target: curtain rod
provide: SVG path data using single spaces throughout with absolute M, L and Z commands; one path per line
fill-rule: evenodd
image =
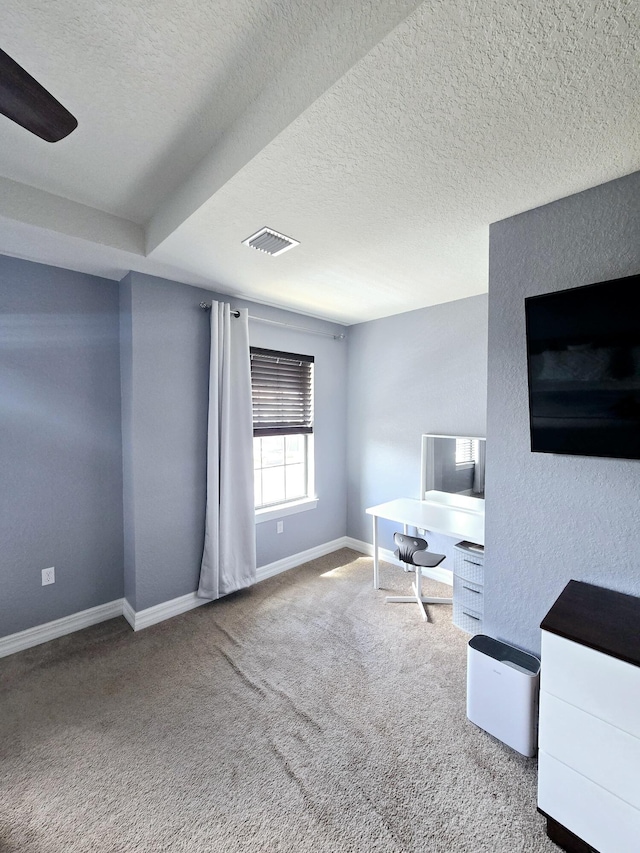
M 338 334 L 295 325 L 280 321 L 249 315 L 249 320 L 280 326 L 312 334 L 330 337 L 336 340 L 342 340 L 346 337 L 344 333 Z M 206 310 L 211 310 L 211 304 L 204 302 L 200 302 L 200 308 Z M 232 316 L 239 317 L 239 311 L 235 309 L 231 309 Z

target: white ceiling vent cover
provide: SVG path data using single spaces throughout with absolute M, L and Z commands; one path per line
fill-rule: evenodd
M 260 230 L 248 238 L 242 241 L 243 244 L 274 256 L 278 255 L 300 244 L 295 240 L 266 227 Z

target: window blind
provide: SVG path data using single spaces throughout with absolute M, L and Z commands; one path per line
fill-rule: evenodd
M 473 462 L 474 458 L 473 443 L 471 439 L 456 439 L 456 451 L 455 449 L 456 457 L 456 464 L 464 464 Z
M 251 371 L 253 418 L 253 436 L 282 435 L 313 432 L 313 356 L 301 355 L 251 347 Z

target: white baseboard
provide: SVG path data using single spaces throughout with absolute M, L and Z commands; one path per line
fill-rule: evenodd
M 126 598 L 120 599 L 41 625 L 4 637 L 0 638 L 0 658 L 118 616 L 123 616 L 135 632 L 207 603 L 208 599 L 200 598 L 193 592 L 136 612 Z M 345 536 L 257 568 L 256 583 L 320 557 L 346 547 L 371 556 L 373 552 L 371 544 Z M 449 571 L 436 568 L 428 575 L 446 583 L 452 583 Z M 380 548 L 380 559 L 400 565 L 391 552 Z
M 320 557 L 328 554 L 345 547 L 349 547 L 348 542 L 348 537 L 342 537 L 323 544 L 260 567 L 257 570 L 257 582 L 261 581 Z
M 123 598 L 92 608 L 0 638 L 0 657 L 4 657 L 76 631 L 122 615 L 123 611 Z
M 444 567 L 439 566 L 434 568 L 423 568 L 422 573 L 424 577 L 428 577 L 437 581 L 453 586 L 453 571 Z M 349 537 L 345 537 L 347 541 L 344 547 L 348 547 L 367 555 L 373 557 L 373 545 L 369 543 Z M 396 558 L 392 551 L 379 547 L 378 551 L 380 560 L 387 562 L 403 568 L 403 563 Z
M 200 598 L 193 592 L 140 611 L 134 611 L 128 601 L 124 599 L 123 614 L 135 632 L 210 602 L 209 599 Z M 265 565 L 257 569 L 256 583 L 275 575 L 332 552 L 346 546 L 346 536 Z
M 135 630 L 135 622 L 136 612 L 126 598 L 123 598 L 122 614 L 131 627 Z
M 196 591 L 139 611 L 134 611 L 129 602 L 125 599 L 126 604 L 123 610 L 123 614 L 133 629 L 137 631 L 166 620 L 205 604 L 212 600 L 198 597 Z

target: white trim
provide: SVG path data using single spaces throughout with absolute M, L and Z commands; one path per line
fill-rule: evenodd
M 423 568 L 422 573 L 423 577 L 428 577 L 437 581 L 453 586 L 453 572 L 445 567 L 439 566 L 434 568 Z M 344 547 L 348 547 L 367 555 L 373 557 L 373 545 L 369 543 L 349 537 L 345 537 L 346 541 Z M 395 557 L 392 551 L 378 547 L 379 559 L 397 566 L 403 567 L 403 563 Z
M 111 602 L 91 608 L 0 638 L 0 657 L 4 657 L 76 631 L 122 615 L 123 611 L 123 599 L 118 599 Z
M 213 600 L 198 597 L 196 591 L 135 612 L 127 601 L 128 612 L 124 611 L 123 614 L 135 632 L 186 612 L 200 606 L 211 602 Z
M 276 506 L 263 508 L 255 510 L 255 522 L 256 524 L 309 510 L 315 509 L 318 504 L 318 498 L 305 498 L 298 501 L 291 502 L 286 504 L 280 504 Z
M 122 614 L 131 627 L 135 630 L 135 619 L 136 615 L 135 611 L 131 605 L 125 597 L 123 600 Z
M 320 557 L 328 554 L 345 547 L 350 547 L 347 541 L 348 537 L 342 537 L 271 563 L 258 568 L 257 573 L 257 582 L 261 581 Z
M 211 599 L 200 598 L 194 592 L 136 612 L 125 598 L 124 602 L 123 614 L 135 632 L 205 604 L 210 603 Z M 346 537 L 343 537 L 258 568 L 255 582 L 259 582 L 275 575 L 346 546 Z
M 200 598 L 193 592 L 136 612 L 126 598 L 120 599 L 41 625 L 4 637 L 0 638 L 0 658 L 118 616 L 123 616 L 135 632 L 210 602 L 209 599 Z M 345 547 L 367 554 L 372 555 L 372 546 L 368 543 L 345 536 L 257 568 L 256 583 Z M 452 583 L 447 570 L 433 569 L 429 575 L 447 583 Z M 400 565 L 389 551 L 380 548 L 381 559 Z

